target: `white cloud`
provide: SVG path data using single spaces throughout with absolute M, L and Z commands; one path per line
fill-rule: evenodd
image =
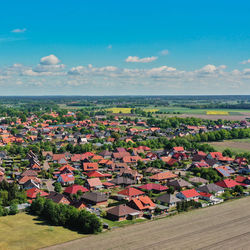
M 76 66 L 78 67 L 72 67 L 68 72 L 69 75 L 80 75 L 82 73 L 85 68 L 86 67 L 80 66 Z
M 158 57 L 154 56 L 150 57 L 140 58 L 136 56 L 128 56 L 125 61 L 128 62 L 144 63 L 147 63 L 152 62 L 158 59 Z
M 15 33 L 23 33 L 27 31 L 27 29 L 25 28 L 19 29 L 21 28 L 16 28 L 18 29 L 14 29 L 10 32 Z
M 169 50 L 165 49 L 166 50 L 163 50 L 159 53 L 162 55 L 168 55 L 169 54 Z
M 250 59 L 246 60 L 245 60 L 240 63 L 242 64 L 246 64 L 250 63 Z
M 201 73 L 209 73 L 207 74 L 212 73 L 213 73 L 217 70 L 216 66 L 210 64 L 206 65 L 198 71 Z
M 65 68 L 65 65 L 64 64 L 54 65 L 46 65 L 38 64 L 33 70 L 36 72 L 51 72 L 60 71 Z
M 43 57 L 40 59 L 40 64 L 45 65 L 55 65 L 59 63 L 60 62 L 59 60 L 55 55 L 51 54 L 51 55 Z

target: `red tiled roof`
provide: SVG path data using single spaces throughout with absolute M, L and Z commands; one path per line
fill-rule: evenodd
M 98 163 L 94 162 L 95 163 L 91 163 L 87 162 L 88 163 L 83 163 L 83 170 L 86 171 L 91 171 L 98 170 Z
M 74 185 L 67 187 L 64 191 L 64 193 L 72 194 L 76 194 L 78 191 L 82 191 L 83 193 L 86 192 L 90 191 L 86 188 L 80 185 L 74 184 Z
M 213 158 L 222 158 L 223 156 L 221 152 L 210 152 L 210 154 L 212 157 Z
M 217 185 L 224 188 L 232 188 L 236 186 L 237 185 L 238 185 L 240 184 L 235 181 L 231 179 L 226 179 L 215 183 Z
M 168 189 L 168 187 L 160 185 L 161 184 L 152 183 L 148 183 L 150 184 L 146 184 L 138 187 L 138 188 L 148 190 L 164 191 Z
M 155 206 L 156 206 L 148 196 L 140 196 L 137 198 L 133 198 L 132 201 L 133 202 L 135 203 L 138 208 L 138 209 L 143 210 L 148 209 L 155 208 Z
M 101 186 L 102 186 L 102 184 L 99 178 L 90 178 L 92 179 L 87 179 L 87 181 L 90 187 Z
M 173 150 L 176 151 L 184 151 L 184 147 L 173 147 Z
M 166 172 L 162 172 L 154 175 L 148 178 L 155 180 L 165 180 L 177 177 L 177 175 L 172 173 L 173 172 L 167 171 Z
M 145 193 L 141 191 L 132 187 L 128 188 L 127 188 L 119 192 L 118 193 L 118 194 L 130 197 L 141 195 L 142 195 Z
M 66 169 L 71 170 L 69 171 L 74 171 L 75 169 L 75 168 L 69 165 L 65 165 L 63 166 L 58 170 L 61 172 Z
M 186 198 L 190 198 L 199 196 L 199 193 L 194 189 L 190 189 L 182 191 L 181 192 Z
M 40 196 L 46 196 L 49 194 L 37 188 L 31 188 L 32 189 L 28 189 L 26 192 L 27 197 L 31 199 L 35 199 L 38 194 L 40 194 Z
M 92 177 L 99 178 L 105 177 L 103 174 L 97 171 L 92 171 L 88 173 L 85 174 L 90 178 Z
M 60 175 L 63 181 L 66 182 L 71 182 L 75 180 L 75 177 L 71 174 L 62 174 Z

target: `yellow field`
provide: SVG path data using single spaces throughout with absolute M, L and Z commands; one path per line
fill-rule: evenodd
M 228 115 L 230 114 L 226 111 L 207 111 L 206 114 L 209 115 Z
M 109 108 L 105 110 L 110 111 L 112 111 L 112 113 L 121 113 L 119 112 L 126 114 L 131 113 L 131 109 L 133 108 Z M 156 112 L 160 110 L 158 109 L 153 109 L 147 108 L 142 110 L 145 110 L 143 111 L 150 112 Z
M 112 113 L 121 113 L 119 112 L 124 113 L 126 114 L 131 113 L 131 108 L 110 108 L 106 110 L 108 111 L 112 111 Z

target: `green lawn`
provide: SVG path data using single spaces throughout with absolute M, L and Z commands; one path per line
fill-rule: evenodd
M 145 221 L 146 221 L 148 220 L 144 218 L 132 220 L 119 221 L 121 222 L 117 221 L 114 221 L 102 218 L 103 223 L 107 223 L 108 224 L 110 228 L 115 227 L 121 227 L 127 225 L 129 225 Z
M 61 243 L 79 238 L 84 237 L 84 235 L 78 233 L 58 226 L 50 226 L 46 224 L 42 221 L 38 220 L 36 216 L 32 216 L 25 213 L 20 213 L 13 216 L 0 217 L 0 249 L 36 249 L 52 245 Z

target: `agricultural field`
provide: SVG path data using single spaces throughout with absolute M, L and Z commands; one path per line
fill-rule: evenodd
M 117 108 L 113 107 L 115 108 L 109 108 L 105 110 L 110 111 L 113 113 L 122 113 L 127 114 L 131 113 L 131 109 L 133 108 Z
M 224 150 L 228 148 L 229 149 L 234 152 L 239 153 L 250 152 L 250 139 L 236 139 L 234 140 L 227 140 L 220 142 L 214 142 L 208 143 L 212 146 L 217 150 L 222 152 Z
M 25 213 L 21 213 L 13 216 L 0 217 L 0 249 L 2 250 L 7 249 L 11 250 L 18 249 L 36 249 L 68 241 L 83 237 L 85 236 L 76 232 L 62 227 L 56 226 L 50 226 L 46 224 L 42 221 L 38 220 L 36 216 L 32 216 Z
M 206 114 L 209 115 L 228 115 L 230 114 L 226 111 L 207 111 Z
M 133 225 L 112 230 L 109 232 L 80 239 L 55 246 L 46 249 L 79 249 L 83 246 L 87 249 L 248 249 L 250 242 L 250 233 L 249 229 L 250 217 L 250 197 L 246 197 L 241 199 L 202 209 L 194 210 L 190 212 L 158 220 Z M 150 237 L 145 236 L 150 235 Z

